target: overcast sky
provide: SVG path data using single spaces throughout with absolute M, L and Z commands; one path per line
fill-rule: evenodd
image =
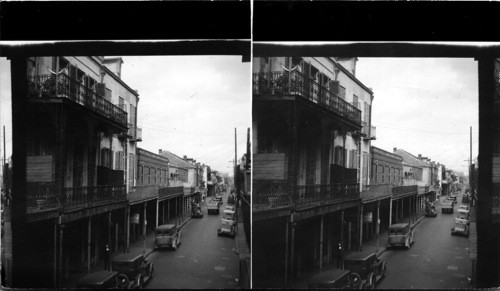
M 4 158 L 3 157 L 4 152 L 3 143 L 3 127 L 5 124 L 6 142 L 6 154 L 7 158 L 11 156 L 12 152 L 12 124 L 11 115 L 12 110 L 11 107 L 11 90 L 10 67 L 10 62 L 4 57 L 0 57 L 0 151 L 0 157 Z
M 124 56 L 121 77 L 128 85 L 139 91 L 138 118 L 138 125 L 143 131 L 143 140 L 138 146 L 158 154 L 158 149 L 165 149 L 181 157 L 186 155 L 208 165 L 213 169 L 233 175 L 231 162 L 234 158 L 234 128 L 237 128 L 239 160 L 246 150 L 247 128 L 251 127 L 251 66 L 249 62 L 243 63 L 241 56 L 162 56 L 130 57 Z
M 430 58 L 359 58 L 356 69 L 356 77 L 373 90 L 374 94 L 372 113 L 372 125 L 376 127 L 376 140 L 372 141 L 372 145 L 391 152 L 394 146 L 416 155 L 420 154 L 444 165 L 448 168 L 468 174 L 467 168 L 470 149 L 470 126 L 472 126 L 472 150 L 473 160 L 478 156 L 478 85 L 477 62 L 472 59 Z

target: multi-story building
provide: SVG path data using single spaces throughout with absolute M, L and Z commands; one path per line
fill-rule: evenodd
M 181 203 L 181 210 L 182 220 L 186 219 L 190 215 L 191 211 L 191 204 L 194 200 L 195 193 L 196 167 L 178 156 L 168 151 L 159 149 L 159 155 L 166 157 L 169 161 L 170 181 L 170 187 L 183 187 L 183 197 Z
M 253 202 L 253 287 L 281 287 L 289 284 L 292 278 L 307 270 L 322 269 L 323 264 L 333 260 L 335 247 L 339 242 L 347 249 L 358 248 L 361 244 L 362 208 L 359 190 L 369 184 L 370 140 L 373 135 L 370 119 L 373 92 L 354 76 L 356 59 L 301 57 L 255 57 L 253 63 Z M 270 274 L 277 274 L 272 280 Z
M 26 142 L 27 216 L 28 222 L 26 232 L 30 234 L 25 248 L 28 252 L 16 258 L 28 260 L 24 264 L 32 266 L 31 280 L 25 282 L 27 288 L 31 282 L 36 282 L 37 287 L 58 287 L 72 273 L 90 269 L 102 259 L 104 245 L 108 242 L 113 252 L 126 245 L 126 229 L 127 189 L 134 184 L 135 143 L 140 140 L 137 134 L 130 134 L 130 124 L 134 125 L 139 94 L 120 79 L 120 69 L 121 59 L 107 60 L 99 56 L 93 57 L 31 57 L 26 60 L 27 95 L 14 98 L 28 98 L 28 106 Z
M 361 195 L 364 207 L 364 220 L 363 239 L 370 239 L 373 235 L 377 235 L 389 227 L 391 223 L 392 213 L 391 207 L 393 199 L 392 192 L 394 187 L 398 187 L 403 186 L 403 159 L 399 156 L 379 148 L 371 146 L 371 156 L 372 160 L 371 165 L 371 170 L 370 183 L 367 190 L 362 191 Z
M 422 155 L 415 156 L 405 150 L 394 148 L 393 152 L 403 158 L 403 172 L 404 170 L 403 182 L 404 186 L 416 186 L 416 192 L 407 198 L 408 211 L 409 215 L 409 222 L 419 218 L 425 214 L 425 202 L 432 202 L 436 200 L 436 194 L 433 188 L 431 188 L 431 166 L 427 157 L 422 157 Z M 403 208 L 406 201 L 401 201 Z M 404 217 L 405 210 L 403 210 L 402 214 Z

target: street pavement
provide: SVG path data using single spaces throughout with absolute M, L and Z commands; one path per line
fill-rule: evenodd
M 148 289 L 202 289 L 238 288 L 239 258 L 235 251 L 235 240 L 229 237 L 219 237 L 217 233 L 223 210 L 227 203 L 227 192 L 223 196 L 223 202 L 219 215 L 208 215 L 205 204 L 202 204 L 203 218 L 191 218 L 182 229 L 181 236 L 181 244 L 176 251 L 172 250 L 156 250 L 148 256 L 148 260 L 154 263 L 155 270 L 153 279 L 144 287 Z
M 467 280 L 471 275 L 471 265 L 468 252 L 469 240 L 465 237 L 451 235 L 451 231 L 456 215 L 456 210 L 461 203 L 462 193 L 460 193 L 454 206 L 455 210 L 453 214 L 441 214 L 441 207 L 437 206 L 438 216 L 434 218 L 424 218 L 415 228 L 415 243 L 409 250 L 403 249 L 390 249 L 384 252 L 379 258 L 387 263 L 386 275 L 376 287 L 382 289 L 450 289 L 471 288 Z M 441 202 L 445 197 L 441 197 Z

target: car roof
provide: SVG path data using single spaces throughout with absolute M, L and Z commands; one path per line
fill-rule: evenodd
M 320 283 L 329 282 L 333 283 L 334 282 L 338 279 L 344 276 L 351 271 L 347 270 L 334 269 L 328 271 L 322 272 L 312 277 L 309 281 L 309 283 Z
M 176 225 L 174 224 L 163 224 L 165 225 L 161 225 L 156 228 L 156 230 L 169 230 L 176 227 Z
M 99 285 L 104 283 L 112 277 L 119 273 L 118 272 L 112 271 L 99 271 L 97 272 L 91 273 L 83 277 L 78 281 L 78 285 Z
M 116 255 L 118 256 L 113 257 L 112 261 L 120 261 L 125 262 L 134 261 L 140 257 L 144 256 L 143 255 L 142 253 L 138 254 L 127 253 L 124 253 L 120 254 Z
M 366 252 L 354 252 L 350 254 L 345 257 L 345 260 L 365 260 L 372 256 L 376 254 L 377 253 L 372 252 L 368 252 L 364 251 Z
M 398 223 L 396 224 L 392 224 L 389 228 L 389 229 L 393 229 L 404 228 L 410 225 L 408 224 L 410 223 Z

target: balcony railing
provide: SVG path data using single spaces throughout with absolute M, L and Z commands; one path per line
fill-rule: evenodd
M 361 111 L 351 104 L 347 102 L 325 87 L 320 85 L 313 80 L 299 72 L 294 71 L 290 74 L 286 71 L 277 71 L 265 73 L 253 73 L 253 94 L 258 95 L 298 95 L 322 106 L 358 124 L 361 124 Z
M 369 135 L 371 139 L 376 139 L 376 127 L 374 126 L 370 126 L 370 133 Z
M 368 185 L 366 186 L 366 190 L 361 192 L 361 197 L 363 201 L 368 201 L 390 196 L 392 195 L 392 191 L 393 185 L 391 184 L 380 184 L 378 185 Z
M 362 128 L 361 133 L 367 137 L 369 137 L 370 133 L 370 128 L 366 122 L 362 122 Z
M 77 81 L 64 74 L 58 74 L 58 81 L 56 87 L 56 75 L 39 75 L 28 78 L 28 94 L 30 98 L 40 98 L 44 99 L 57 98 L 65 98 L 86 107 L 123 126 L 127 126 L 127 112 L 122 109 L 118 106 L 113 104 L 95 92 L 91 89 L 84 86 Z
M 412 185 L 408 186 L 404 186 L 394 187 L 392 188 L 392 192 L 393 196 L 398 196 L 410 194 L 417 194 L 418 192 L 418 190 L 417 185 Z
M 288 190 L 284 181 L 274 181 L 254 180 L 253 185 L 253 192 L 252 203 L 253 209 L 258 210 L 270 208 L 288 207 L 292 205 L 292 192 Z
M 131 202 L 135 201 L 139 201 L 153 198 L 158 197 L 159 189 L 159 185 L 140 185 L 142 186 L 137 186 L 132 188 L 128 194 L 128 198 Z
M 359 191 L 359 184 L 329 184 L 325 185 L 307 185 L 297 186 L 297 197 L 295 202 L 297 209 L 328 204 L 344 201 L 358 199 L 360 198 Z
M 158 193 L 159 198 L 166 198 L 178 196 L 182 196 L 184 193 L 184 187 L 180 186 L 181 187 L 173 187 L 159 188 Z
M 301 185 L 296 187 L 296 197 L 292 197 L 293 193 L 287 186 L 285 181 L 254 181 L 254 194 L 252 198 L 253 209 L 258 210 L 283 207 L 288 207 L 295 205 L 297 209 L 327 204 L 349 200 L 359 199 L 359 184 L 338 184 L 316 185 Z
M 188 196 L 194 194 L 195 192 L 195 187 L 183 187 L 183 191 L 184 195 Z
M 430 187 L 428 186 L 417 186 L 418 195 L 419 194 L 421 194 L 426 193 L 430 191 Z
M 96 186 L 74 187 L 64 188 L 61 194 L 53 183 L 28 183 L 27 192 L 27 209 L 29 213 L 37 212 L 61 208 L 65 210 L 85 207 L 89 207 L 104 203 L 115 202 L 126 200 L 125 185 L 115 186 L 104 185 Z

